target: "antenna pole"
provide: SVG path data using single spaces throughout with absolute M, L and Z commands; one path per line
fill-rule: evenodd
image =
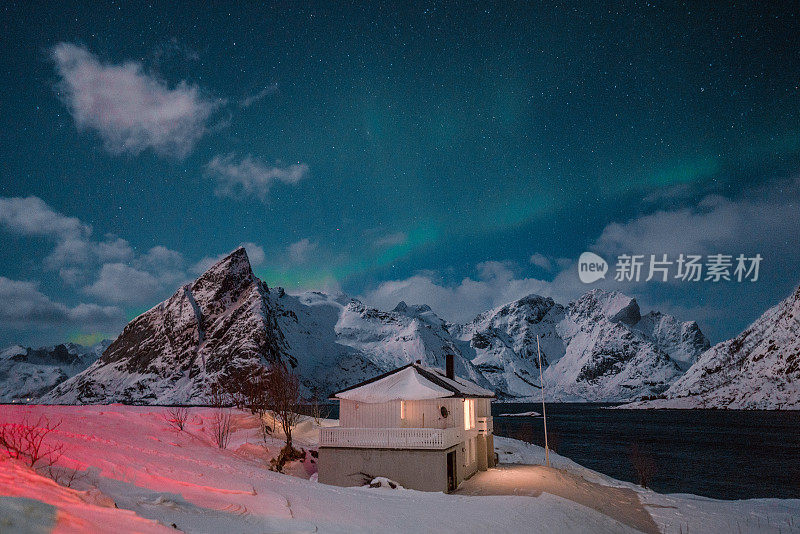
M 540 383 L 542 395 L 542 411 L 544 427 L 545 454 L 546 456 L 546 464 L 548 468 L 550 467 L 549 452 L 547 432 L 545 398 L 543 377 L 542 368 L 542 361 L 539 340 L 539 336 L 537 333 L 537 349 L 539 366 L 540 376 Z

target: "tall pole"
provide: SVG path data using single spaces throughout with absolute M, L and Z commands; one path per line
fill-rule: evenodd
M 537 333 L 537 349 L 539 366 L 540 376 L 540 383 L 542 395 L 542 411 L 544 427 L 545 454 L 546 456 L 546 464 L 548 468 L 550 467 L 548 442 L 546 420 L 546 413 L 545 398 L 541 355 L 539 339 L 539 335 Z

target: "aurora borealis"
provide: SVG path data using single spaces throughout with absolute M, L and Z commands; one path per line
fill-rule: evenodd
M 752 2 L 713 6 L 625 2 L 617 5 L 405 2 L 236 5 L 177 4 L 6 2 L 3 7 L 0 199 L 0 298 L 0 343 L 46 343 L 117 333 L 126 320 L 168 296 L 211 259 L 246 242 L 256 272 L 272 287 L 341 290 L 382 308 L 399 299 L 430 297 L 433 309 L 452 321 L 455 309 L 467 315 L 535 290 L 565 301 L 588 289 L 577 281 L 572 264 L 585 249 L 607 256 L 618 253 L 761 253 L 765 258 L 759 284 L 605 284 L 638 297 L 641 303 L 697 320 L 714 341 L 736 332 L 800 283 L 797 245 L 800 154 L 800 26 L 796 6 Z

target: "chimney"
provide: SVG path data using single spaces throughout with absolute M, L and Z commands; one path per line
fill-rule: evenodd
M 454 379 L 454 354 L 446 354 L 446 377 L 450 379 Z

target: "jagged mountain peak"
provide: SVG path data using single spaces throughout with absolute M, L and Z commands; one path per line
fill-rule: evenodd
M 787 298 L 768 310 L 736 337 L 718 344 L 705 351 L 680 379 L 674 383 L 666 393 L 667 398 L 642 404 L 643 406 L 688 408 L 703 407 L 746 409 L 783 409 L 800 407 L 800 287 L 797 287 Z
M 430 306 L 426 304 L 421 304 L 409 305 L 404 301 L 400 301 L 395 307 L 392 311 L 393 312 L 411 316 L 415 316 L 431 312 L 432 314 L 432 310 Z
M 600 315 L 613 322 L 621 322 L 631 326 L 638 323 L 641 318 L 641 314 L 639 306 L 635 299 L 616 291 L 610 291 L 599 289 L 593 289 L 569 304 L 570 313 L 580 316 L 589 317 Z
M 226 256 L 219 260 L 207 269 L 204 273 L 200 275 L 192 285 L 195 286 L 221 284 L 230 279 L 252 279 L 254 276 L 247 252 L 244 247 L 238 247 Z

